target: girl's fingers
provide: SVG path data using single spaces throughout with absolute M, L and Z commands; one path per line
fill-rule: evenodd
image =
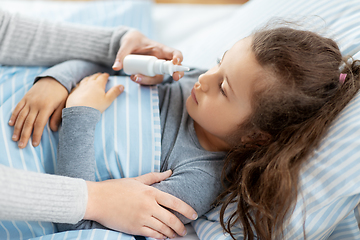
M 102 76 L 100 75 L 104 74 L 99 72 L 94 74 L 88 77 L 90 78 L 88 79 L 89 81 L 93 80 L 97 80 L 99 76 Z
M 14 126 L 14 125 L 17 120 L 18 116 L 20 112 L 24 107 L 26 102 L 23 100 L 21 100 L 17 105 L 13 111 L 11 116 L 9 120 L 9 124 L 10 126 Z
M 24 124 L 24 122 L 27 117 L 29 113 L 29 108 L 27 107 L 25 107 L 21 109 L 22 110 L 18 113 L 14 126 L 14 130 L 12 138 L 13 141 L 18 141 L 20 137 L 21 132 Z
M 25 120 L 22 129 L 20 139 L 18 143 L 18 147 L 21 148 L 27 147 L 26 146 L 28 141 L 31 135 L 34 124 L 35 121 L 38 113 L 37 111 L 34 112 L 30 111 Z
M 62 110 L 65 106 L 65 102 L 64 102 L 58 106 L 53 113 L 50 119 L 50 129 L 55 132 L 58 131 L 58 128 L 61 122 L 62 112 Z
M 95 80 L 99 81 L 103 89 L 105 89 L 106 85 L 108 81 L 109 75 L 108 73 L 99 73 L 101 74 L 97 75 Z
M 124 90 L 124 86 L 122 85 L 117 85 L 119 86 L 115 86 L 110 89 L 106 92 L 106 97 L 108 98 L 110 103 L 112 103 Z
M 34 121 L 33 128 L 32 144 L 35 148 L 36 147 L 39 145 L 43 131 L 48 120 L 48 116 L 51 114 L 47 112 L 45 114 L 44 111 L 40 111 L 39 113 Z M 21 137 L 22 139 L 23 135 L 23 133 Z M 31 135 L 31 130 L 30 133 Z M 30 138 L 30 135 L 29 136 Z

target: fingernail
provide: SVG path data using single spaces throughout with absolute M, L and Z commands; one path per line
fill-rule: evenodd
M 185 229 L 182 234 L 182 236 L 186 236 L 187 232 Z
M 180 58 L 177 58 L 177 62 L 179 65 L 180 62 Z
M 193 214 L 192 219 L 195 220 L 199 217 L 198 216 L 197 214 Z
M 116 61 L 113 66 L 113 68 L 121 68 L 121 63 L 117 61 Z
M 8 123 L 11 124 L 14 122 L 10 119 Z
M 175 232 L 172 237 L 173 238 L 177 237 L 176 236 Z
M 19 142 L 18 145 L 18 147 L 21 147 L 19 148 L 23 147 L 23 142 Z
M 135 82 L 139 83 L 139 81 L 140 83 L 142 79 L 138 76 L 135 77 Z
M 120 91 L 123 91 L 124 90 L 124 86 L 120 85 L 122 86 L 119 86 Z
M 13 140 L 16 140 L 17 139 L 17 135 L 14 134 L 12 137 Z
M 37 146 L 38 144 L 38 142 L 36 141 L 34 141 L 32 142 L 33 146 Z
M 182 77 L 180 73 L 178 75 L 180 80 Z

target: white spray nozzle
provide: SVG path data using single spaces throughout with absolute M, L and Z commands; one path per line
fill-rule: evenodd
M 184 71 L 185 72 L 190 71 L 190 68 L 185 66 L 178 65 L 174 65 L 174 71 Z
M 123 65 L 123 69 L 125 73 L 130 75 L 137 74 L 141 74 L 152 77 L 158 74 L 168 74 L 172 75 L 175 71 L 187 71 L 191 70 L 187 67 L 179 65 L 175 65 L 170 61 L 160 60 L 153 56 L 139 55 L 128 55 L 124 58 Z

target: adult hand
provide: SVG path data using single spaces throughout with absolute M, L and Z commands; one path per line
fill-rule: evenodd
M 188 205 L 174 196 L 163 192 L 149 185 L 165 180 L 172 174 L 171 170 L 161 173 L 152 173 L 133 178 L 114 179 L 101 182 L 87 182 L 88 188 L 88 204 L 84 219 L 96 221 L 109 228 L 135 235 L 140 235 L 159 239 L 167 237 L 173 238 L 177 234 L 183 237 L 186 233 L 186 229 L 180 220 L 172 213 L 167 209 L 171 209 L 180 213 L 186 217 L 193 220 L 197 218 L 196 212 Z
M 50 125 L 51 130 L 57 131 L 61 120 L 62 109 L 64 108 L 66 99 L 68 95 L 67 89 L 54 79 L 49 77 L 40 79 L 36 82 L 20 101 L 15 108 L 10 118 L 9 123 L 10 126 L 14 126 L 14 130 L 12 140 L 17 141 L 19 148 L 25 148 L 32 132 L 33 132 L 32 141 L 32 145 L 35 147 L 39 145 L 44 128 L 50 116 L 51 116 Z
M 139 32 L 135 30 L 131 30 L 122 37 L 121 42 L 120 48 L 117 54 L 113 67 L 114 70 L 118 70 L 122 69 L 125 56 L 132 54 L 152 55 L 160 59 L 172 60 L 174 64 L 180 65 L 183 60 L 183 57 L 181 52 L 175 49 L 169 47 L 162 44 L 149 39 Z M 160 83 L 163 81 L 163 75 L 157 75 L 153 77 L 150 77 L 139 74 L 131 75 L 131 79 L 136 82 L 146 85 L 150 85 Z M 174 72 L 172 76 L 175 82 L 184 76 L 184 72 Z
M 102 112 L 103 112 L 108 108 L 118 95 L 119 95 L 123 92 L 124 88 L 122 85 L 115 86 L 110 89 L 106 92 L 105 91 L 106 84 L 108 80 L 109 74 L 107 73 L 97 73 L 90 76 L 84 78 L 78 85 L 70 94 L 66 102 L 66 107 L 81 106 L 86 106 L 94 108 Z

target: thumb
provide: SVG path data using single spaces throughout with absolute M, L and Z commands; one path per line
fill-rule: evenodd
M 55 132 L 58 131 L 58 128 L 61 122 L 62 112 L 63 107 L 64 109 L 65 103 L 64 103 L 57 107 L 57 108 L 52 115 L 50 121 L 50 129 Z
M 167 171 L 159 173 L 154 173 L 156 172 L 145 174 L 136 178 L 134 179 L 144 184 L 148 185 L 152 185 L 152 184 L 160 182 L 170 177 L 172 173 L 172 171 L 171 170 L 167 170 Z
M 128 41 L 124 41 L 121 45 L 116 56 L 116 58 L 112 67 L 114 69 L 112 70 L 118 71 L 122 69 L 123 67 L 123 61 L 125 57 L 126 56 L 130 54 L 131 54 L 132 50 L 132 46 L 128 46 L 132 43 Z
M 111 102 L 115 100 L 124 90 L 124 86 L 122 85 L 119 85 L 115 86 L 108 90 L 106 94 L 106 98 Z

